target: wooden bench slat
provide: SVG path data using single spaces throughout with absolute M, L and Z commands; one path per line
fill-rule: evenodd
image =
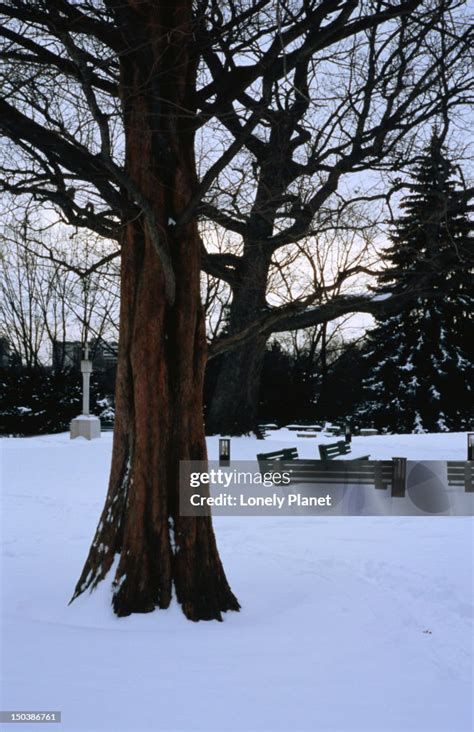
M 281 450 L 276 451 L 267 453 L 260 453 L 256 455 L 258 462 L 264 461 L 281 460 L 285 459 L 289 460 L 298 458 L 298 452 L 296 447 L 294 448 L 285 448 Z
M 373 485 L 376 489 L 387 490 L 392 483 L 393 473 L 393 466 L 392 461 L 348 460 L 336 460 L 297 459 L 297 448 L 292 448 L 268 453 L 260 453 L 258 457 L 261 472 L 276 470 L 291 473 L 291 483 L 283 487 L 291 489 L 291 485 L 306 484 L 318 484 L 339 485 L 343 484 L 364 485 Z M 290 457 L 282 455 L 285 452 L 290 453 Z
M 466 492 L 474 492 L 473 467 L 473 463 L 470 461 L 447 461 L 447 471 L 448 485 L 452 487 L 459 486 L 464 487 Z
M 346 455 L 351 454 L 351 448 L 349 444 L 341 440 L 334 443 L 327 443 L 318 445 L 320 455 L 323 460 L 327 459 L 331 460 L 340 455 Z M 368 460 L 370 456 L 365 455 L 363 456 L 352 457 L 351 460 Z

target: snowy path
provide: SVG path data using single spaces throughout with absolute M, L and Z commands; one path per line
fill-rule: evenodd
M 228 615 L 223 623 L 189 624 L 174 605 L 169 611 L 118 620 L 111 614 L 107 587 L 66 607 L 87 551 L 104 498 L 110 453 L 110 436 L 89 444 L 60 436 L 2 441 L 2 659 L 3 709 L 62 710 L 63 722 L 56 729 L 100 732 L 104 730 L 233 732 L 310 730 L 316 732 L 472 732 L 473 519 L 452 517 L 424 518 L 220 518 L 215 521 L 219 544 L 229 579 L 243 606 L 242 613 Z M 252 459 L 253 440 L 235 447 Z M 22 730 L 38 729 L 24 724 Z

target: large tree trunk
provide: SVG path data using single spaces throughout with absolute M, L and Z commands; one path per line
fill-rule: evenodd
M 223 355 L 210 406 L 206 419 L 206 430 L 208 434 L 241 435 L 257 430 L 259 398 L 261 375 L 266 345 L 267 337 L 259 337 L 248 341 L 241 347 Z
M 276 114 L 270 137 L 270 151 L 260 163 L 260 170 L 254 203 L 248 220 L 243 253 L 232 286 L 233 295 L 227 335 L 231 336 L 241 331 L 259 317 L 267 306 L 266 294 L 272 251 L 267 245 L 273 234 L 276 214 L 280 198 L 291 179 L 289 172 L 291 165 L 291 140 L 293 128 L 285 116 L 279 118 Z M 247 342 L 244 346 L 225 355 L 222 360 L 210 408 L 206 417 L 206 431 L 210 434 L 242 435 L 257 429 L 260 380 L 268 336 L 263 335 Z
M 242 435 L 256 430 L 257 424 L 261 371 L 263 366 L 267 339 L 266 334 L 249 340 L 242 346 L 223 355 L 209 409 L 206 418 L 206 430 L 208 434 Z M 244 258 L 238 273 L 238 283 L 233 292 L 227 335 L 232 335 L 241 331 L 261 314 L 266 305 L 266 290 L 270 256 L 248 244 L 249 256 Z
M 206 460 L 206 450 L 202 414 L 202 395 L 206 342 L 199 293 L 200 271 L 200 245 L 195 221 L 178 231 L 173 224 L 191 196 L 195 182 L 194 140 L 190 122 L 197 61 L 192 55 L 191 1 L 177 0 L 172 4 L 153 1 L 137 4 L 130 0 L 129 10 L 139 6 L 142 37 L 136 39 L 137 47 L 123 56 L 121 72 L 121 92 L 125 123 L 127 172 L 140 196 L 148 200 L 157 225 L 159 244 L 171 259 L 176 282 L 174 303 L 161 259 L 156 250 L 156 233 L 142 215 L 125 223 L 122 252 L 120 335 L 116 393 L 116 416 L 110 484 L 101 519 L 73 599 L 105 578 L 116 559 L 112 604 L 117 616 L 169 607 L 173 588 L 186 616 L 192 620 L 221 619 L 221 612 L 240 608 L 227 583 L 217 549 L 210 517 L 180 517 L 178 503 L 179 460 Z

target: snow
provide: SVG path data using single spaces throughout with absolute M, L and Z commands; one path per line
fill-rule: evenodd
M 94 421 L 98 419 L 98 417 L 94 415 L 89 415 L 81 414 L 76 417 L 76 419 L 83 421 Z
M 467 453 L 467 442 L 466 433 L 441 433 L 439 434 L 352 436 L 352 453 L 357 454 L 370 454 L 371 459 L 385 460 L 397 456 L 403 456 L 410 460 L 465 460 Z M 296 431 L 283 428 L 270 431 L 268 438 L 262 441 L 253 437 L 231 438 L 231 459 L 236 460 L 247 460 L 254 459 L 257 453 L 268 452 L 286 447 L 297 447 L 299 458 L 319 458 L 317 444 L 330 443 L 343 438 L 321 433 L 311 440 L 306 437 L 298 438 Z M 208 437 L 208 447 L 209 459 L 217 461 L 219 454 L 219 436 Z M 298 425 L 290 425 L 296 429 Z
M 385 293 L 383 294 L 378 294 L 374 295 L 371 299 L 373 301 L 383 301 L 388 299 L 392 297 L 392 293 Z
M 110 610 L 111 584 L 103 582 L 95 592 L 67 605 L 80 572 L 104 502 L 111 452 L 111 433 L 90 442 L 64 434 L 0 441 L 2 468 L 2 706 L 4 710 L 62 710 L 61 730 L 155 732 L 169 731 L 238 732 L 470 732 L 472 728 L 473 519 L 454 517 L 343 518 L 293 517 L 217 517 L 215 524 L 219 547 L 228 577 L 243 609 L 226 615 L 223 623 L 188 623 L 175 603 L 169 610 L 118 620 Z M 353 451 L 383 459 L 402 454 L 411 459 L 466 459 L 466 435 L 440 434 L 353 437 Z M 253 459 L 258 452 L 297 445 L 300 457 L 315 457 L 318 440 L 333 441 L 330 437 L 298 438 L 295 432 L 277 430 L 265 441 L 247 437 L 231 440 L 232 458 Z M 218 437 L 209 438 L 210 458 L 218 457 Z M 25 723 L 21 730 L 37 729 Z

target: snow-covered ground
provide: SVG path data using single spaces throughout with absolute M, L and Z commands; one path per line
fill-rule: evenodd
M 410 460 L 466 460 L 467 452 L 467 438 L 465 433 L 439 433 L 437 434 L 402 435 L 378 435 L 367 437 L 353 436 L 351 449 L 354 455 L 369 455 L 372 460 L 385 460 L 394 457 L 405 457 Z M 307 459 L 319 459 L 318 443 L 333 443 L 344 438 L 318 433 L 318 438 L 298 437 L 298 432 L 283 428 L 268 433 L 268 438 L 262 441 L 251 437 L 231 438 L 231 459 L 247 460 L 254 459 L 257 453 L 274 451 L 284 447 L 297 447 L 299 457 Z M 218 437 L 210 437 L 208 441 L 209 458 L 213 460 L 218 459 Z
M 167 730 L 215 732 L 297 732 L 472 732 L 473 675 L 473 524 L 471 518 L 449 517 L 400 518 L 221 517 L 215 523 L 220 550 L 230 582 L 243 607 L 241 612 L 228 614 L 223 623 L 189 623 L 175 605 L 169 610 L 118 620 L 111 612 L 107 585 L 67 607 L 67 603 L 83 563 L 104 500 L 111 449 L 110 434 L 90 443 L 61 435 L 1 440 L 2 528 L 2 693 L 1 710 L 61 710 L 63 719 L 57 730 L 155 732 Z M 403 455 L 411 459 L 466 459 L 466 436 L 441 435 L 354 437 L 353 450 L 376 459 Z M 232 457 L 252 460 L 257 452 L 297 445 L 301 457 L 315 457 L 315 442 L 281 430 L 264 443 L 250 438 L 232 439 Z M 210 458 L 217 458 L 217 438 L 209 439 Z M 23 731 L 38 727 L 22 724 Z

